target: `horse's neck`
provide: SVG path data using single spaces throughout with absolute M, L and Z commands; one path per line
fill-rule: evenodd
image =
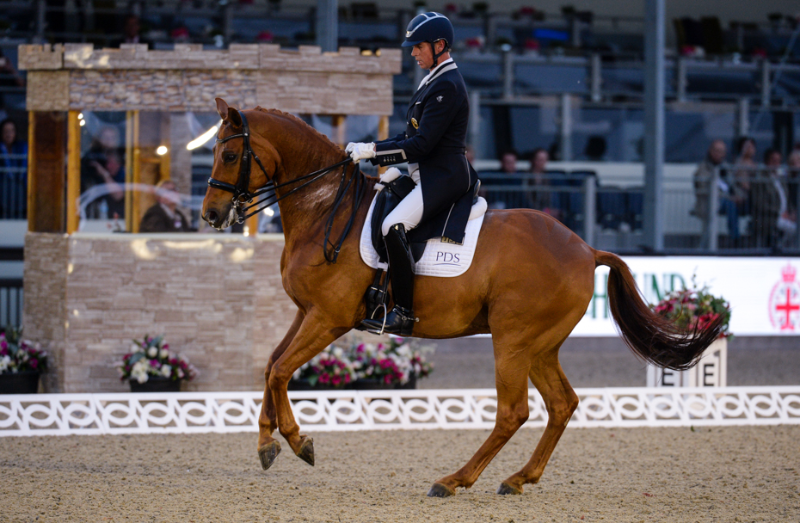
M 342 166 L 337 168 L 305 186 L 301 187 L 306 180 L 278 189 L 278 195 L 286 198 L 279 202 L 283 227 L 287 240 L 298 234 L 305 234 L 316 229 L 325 222 L 332 208 L 342 177 Z M 282 176 L 275 181 L 279 184 L 283 184 L 340 162 L 346 157 L 340 149 L 327 143 L 312 134 L 309 139 L 283 139 L 279 145 L 283 169 Z M 351 208 L 347 205 L 352 203 L 352 185 L 342 204 L 343 208 Z M 346 174 L 350 175 L 351 169 Z

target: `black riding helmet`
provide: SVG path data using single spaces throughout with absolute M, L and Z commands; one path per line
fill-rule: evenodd
M 428 42 L 431 46 L 433 54 L 433 67 L 437 65 L 439 56 L 450 49 L 454 41 L 454 30 L 452 25 L 448 18 L 440 13 L 432 12 L 428 12 L 419 15 L 412 19 L 407 28 L 406 38 L 401 47 L 412 47 L 423 42 Z M 440 40 L 444 40 L 446 44 L 442 52 L 437 54 L 433 44 Z

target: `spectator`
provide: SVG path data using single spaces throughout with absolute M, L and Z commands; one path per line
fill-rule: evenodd
M 787 161 L 787 174 L 789 201 L 789 208 L 796 212 L 798 208 L 798 188 L 800 185 L 800 147 L 797 147 L 791 152 Z
M 5 106 L 5 100 L 2 92 L 4 88 L 18 89 L 21 91 L 25 84 L 24 78 L 18 73 L 9 59 L 5 57 L 1 48 L 0 50 L 0 110 L 1 118 L 5 118 L 5 111 L 2 110 Z
M 553 204 L 555 195 L 549 189 L 550 182 L 547 177 L 546 167 L 549 160 L 549 152 L 543 148 L 537 148 L 531 153 L 530 160 L 530 168 L 529 172 L 531 176 L 525 180 L 524 186 L 530 206 L 535 209 L 540 210 L 558 219 L 561 219 L 561 211 Z
M 764 156 L 764 162 L 766 169 L 763 177 L 751 186 L 752 210 L 756 243 L 757 247 L 775 248 L 779 246 L 784 235 L 792 235 L 796 230 L 796 217 L 790 213 L 786 188 L 785 172 L 781 167 L 782 158 L 780 152 L 774 149 L 768 149 Z
M 515 174 L 518 172 L 517 167 L 518 153 L 513 149 L 507 149 L 502 153 L 500 157 L 501 167 L 501 172 L 508 174 Z
M 481 191 L 481 196 L 487 199 L 488 204 L 490 209 L 500 209 L 513 208 L 522 206 L 520 201 L 521 193 L 517 188 L 522 182 L 517 169 L 517 165 L 518 153 L 513 149 L 506 149 L 499 155 L 500 167 L 500 173 L 490 173 L 486 178 L 486 185 Z M 501 189 L 489 192 L 491 185 L 498 185 L 504 187 Z
M 7 219 L 22 219 L 26 218 L 27 192 L 27 158 L 28 148 L 26 143 L 19 139 L 16 124 L 10 118 L 0 122 L 0 192 L 2 196 L 0 200 L 0 217 Z
M 176 184 L 170 180 L 163 180 L 156 185 L 155 189 L 156 203 L 149 208 L 142 218 L 139 229 L 140 232 L 160 233 L 171 232 L 189 232 L 193 230 L 190 225 L 188 220 L 181 210 L 177 209 L 180 201 L 180 196 L 176 191 Z
M 125 18 L 122 29 L 122 39 L 116 42 L 116 44 L 112 47 L 118 47 L 122 44 L 147 44 L 149 48 L 150 42 L 141 36 L 141 29 L 140 20 L 138 16 L 131 14 Z
M 734 165 L 733 184 L 733 190 L 736 197 L 741 199 L 746 202 L 749 201 L 750 185 L 750 180 L 754 176 L 756 164 L 755 158 L 757 153 L 755 141 L 749 137 L 742 137 L 737 141 L 736 148 L 737 159 Z
M 117 126 L 105 125 L 95 137 L 89 151 L 83 156 L 81 170 L 81 193 L 85 192 L 95 186 L 104 184 L 106 192 L 97 199 L 98 205 L 97 209 L 102 219 L 124 217 L 124 191 L 125 175 L 120 148 L 120 134 Z M 98 209 L 107 208 L 105 213 Z
M 701 220 L 703 224 L 703 230 L 701 245 L 708 245 L 708 241 L 712 233 L 709 229 L 709 204 L 711 194 L 709 188 L 714 175 L 714 170 L 720 166 L 725 160 L 727 149 L 723 140 L 714 140 L 709 147 L 706 157 L 699 165 L 693 176 L 696 200 L 692 214 Z M 740 236 L 739 225 L 739 208 L 737 204 L 737 198 L 733 193 L 732 187 L 720 176 L 717 187 L 719 204 L 717 212 L 726 215 L 729 235 L 731 241 L 738 241 Z

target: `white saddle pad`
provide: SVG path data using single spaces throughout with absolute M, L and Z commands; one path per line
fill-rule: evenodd
M 415 266 L 415 275 L 443 277 L 455 277 L 461 275 L 469 269 L 473 259 L 479 234 L 487 207 L 487 201 L 480 196 L 477 202 L 473 205 L 465 233 L 463 245 L 457 245 L 443 242 L 439 239 L 431 239 L 427 241 L 426 247 L 423 255 Z M 375 269 L 387 269 L 387 264 L 380 262 L 371 240 L 371 221 L 375 202 L 373 198 L 360 239 L 360 251 L 363 261 L 369 266 Z

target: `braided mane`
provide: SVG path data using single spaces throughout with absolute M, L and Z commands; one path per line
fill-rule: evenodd
M 329 145 L 343 152 L 339 145 L 332 142 L 329 138 L 301 119 L 294 115 L 275 108 L 266 109 L 258 105 L 254 110 L 273 115 L 287 118 L 297 123 L 301 124 L 320 139 Z

